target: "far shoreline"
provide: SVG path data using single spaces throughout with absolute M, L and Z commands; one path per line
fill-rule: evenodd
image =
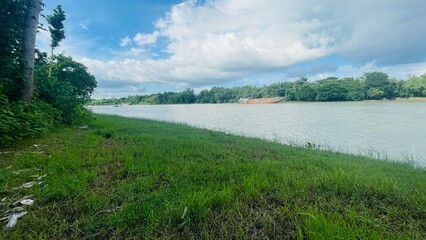
M 426 102 L 426 97 L 412 97 L 408 98 L 399 98 L 391 99 L 375 100 L 369 99 L 371 100 L 351 101 L 290 101 L 284 100 L 280 102 L 276 103 L 264 103 L 267 104 L 274 104 L 295 103 L 330 103 L 351 102 L 381 102 L 386 101 L 407 102 Z M 126 103 L 120 104 L 105 104 L 93 105 L 91 104 L 87 105 L 88 107 L 103 106 L 119 107 L 128 106 L 142 106 L 163 105 L 189 105 L 200 104 L 198 105 L 207 104 L 213 104 L 217 105 L 222 104 L 241 104 L 237 102 L 233 102 L 235 103 L 194 103 L 186 104 L 188 103 L 174 104 L 130 104 Z
M 397 98 L 393 100 L 390 101 L 426 101 L 426 97 L 411 97 L 409 98 Z

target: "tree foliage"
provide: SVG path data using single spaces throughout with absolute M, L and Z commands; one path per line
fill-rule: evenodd
M 382 72 L 369 72 L 364 74 L 365 84 L 365 89 L 367 94 L 367 98 L 370 99 L 374 99 L 378 100 L 384 98 L 393 98 L 394 96 L 394 86 L 389 83 L 391 83 L 387 74 Z
M 347 88 L 345 88 L 344 84 L 340 84 L 337 79 L 338 78 L 329 78 L 317 82 L 316 87 L 316 101 L 342 101 L 347 100 L 347 92 L 348 92 Z
M 26 5 L 25 1 L 3 0 L 0 3 L 0 88 L 2 89 L 2 93 L 6 95 L 9 100 L 17 100 L 21 98 L 21 93 L 23 80 L 22 69 L 24 67 L 23 54 L 23 28 L 25 21 L 25 15 Z
M 402 97 L 426 97 L 426 74 L 425 74 L 421 76 L 410 76 L 404 83 L 404 84 L 397 85 L 399 95 Z
M 311 83 L 305 83 L 299 87 L 297 87 L 295 94 L 295 98 L 299 101 L 314 101 L 316 97 L 316 93 L 315 89 Z
M 97 84 L 94 76 L 90 74 L 84 65 L 75 61 L 71 57 L 67 57 L 63 55 L 53 56 L 54 61 L 46 64 L 44 61 L 38 62 L 37 67 L 36 84 L 38 97 L 45 102 L 50 104 L 61 112 L 62 121 L 66 123 L 73 123 L 80 118 L 84 111 L 83 107 L 89 100 Z M 52 70 L 51 74 L 47 73 Z
M 53 55 L 53 52 L 54 48 L 58 47 L 60 42 L 64 39 L 65 39 L 65 34 L 63 22 L 64 21 L 66 20 L 65 12 L 62 10 L 62 6 L 60 5 L 56 5 L 58 6 L 54 9 L 52 14 L 46 16 L 46 19 L 49 25 L 49 30 L 51 38 L 51 45 L 50 43 L 52 53 Z
M 52 76 L 56 77 L 61 84 L 68 83 L 72 86 L 73 95 L 82 103 L 87 103 L 96 86 L 97 86 L 94 76 L 89 73 L 87 67 L 80 63 L 75 61 L 70 57 L 62 55 L 57 55 L 53 57 L 54 61 L 52 64 Z
M 23 29 L 26 24 L 25 18 L 31 8 L 30 1 L 18 0 L 5 0 L 0 3 L 0 42 L 1 48 L 0 63 L 0 147 L 10 143 L 15 140 L 30 136 L 34 136 L 50 129 L 56 124 L 64 123 L 71 124 L 77 123 L 88 116 L 88 111 L 84 108 L 96 86 L 96 80 L 88 71 L 85 66 L 64 55 L 52 55 L 49 59 L 47 54 L 36 50 L 32 57 L 35 62 L 34 71 L 34 90 L 30 92 L 34 94 L 31 105 L 19 99 L 24 86 L 22 70 L 26 65 L 23 54 L 25 38 Z M 62 8 L 57 8 L 57 13 L 64 15 Z M 54 44 L 58 44 L 61 39 L 57 37 Z

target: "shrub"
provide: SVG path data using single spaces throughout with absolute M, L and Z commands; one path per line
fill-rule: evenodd
M 0 146 L 5 146 L 14 141 L 27 137 L 31 137 L 47 131 L 52 128 L 55 124 L 59 123 L 60 117 L 60 112 L 47 103 L 40 101 L 36 101 L 31 104 L 28 104 L 22 101 L 13 102 L 9 102 L 8 98 L 3 94 L 0 93 Z

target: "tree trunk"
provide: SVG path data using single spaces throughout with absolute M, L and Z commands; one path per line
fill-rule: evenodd
M 23 40 L 24 44 L 23 49 L 24 67 L 23 72 L 23 85 L 22 98 L 26 103 L 31 103 L 33 93 L 34 83 L 33 84 L 34 76 L 34 68 L 35 48 L 35 44 L 36 36 L 38 25 L 38 20 L 42 7 L 42 0 L 28 0 L 28 3 L 24 28 L 24 33 Z

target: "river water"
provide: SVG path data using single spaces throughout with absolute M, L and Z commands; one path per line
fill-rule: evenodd
M 402 161 L 410 161 L 420 166 L 426 166 L 426 102 L 404 101 L 367 101 L 365 102 L 342 102 L 308 103 L 258 104 L 249 105 L 241 104 L 203 104 L 181 105 L 153 105 L 116 107 L 110 106 L 95 106 L 90 108 L 96 113 L 112 114 L 122 116 L 166 121 L 171 122 L 184 123 L 192 126 L 246 136 L 256 137 L 280 142 L 286 144 L 305 145 L 309 143 L 318 147 L 337 151 L 364 155 L 376 158 L 385 158 Z

